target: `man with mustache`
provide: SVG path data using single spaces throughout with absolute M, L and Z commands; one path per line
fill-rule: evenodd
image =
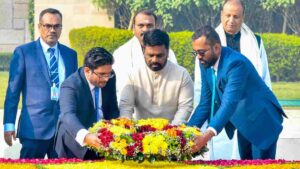
M 244 4 L 242 0 L 226 0 L 222 6 L 221 15 L 221 23 L 216 29 L 217 33 L 219 34 L 222 46 L 227 46 L 241 53 L 249 59 L 253 65 L 260 76 L 269 88 L 271 89 L 271 82 L 270 75 L 268 67 L 268 62 L 266 52 L 262 40 L 259 36 L 254 34 L 251 30 L 244 22 L 245 12 L 245 8 Z M 238 151 L 237 144 L 237 140 L 236 133 L 231 141 L 223 130 L 219 135 L 212 140 L 209 145 L 210 152 L 210 156 L 209 156 L 211 160 L 222 159 L 239 159 L 240 157 Z M 199 104 L 201 92 L 201 77 L 199 64 L 199 60 L 197 58 L 195 61 L 195 74 L 194 97 L 194 101 L 195 107 Z
M 44 10 L 40 13 L 38 26 L 41 37 L 37 40 L 20 46 L 16 48 L 10 63 L 9 81 L 5 100 L 4 111 L 4 137 L 7 144 L 12 147 L 12 139 L 16 139 L 15 125 L 20 95 L 22 92 L 22 107 L 18 126 L 17 135 L 22 145 L 20 158 L 44 158 L 47 153 L 47 158 L 56 158 L 57 154 L 54 149 L 53 143 L 54 139 L 55 129 L 59 114 L 58 104 L 59 90 L 62 83 L 68 76 L 77 70 L 77 55 L 75 51 L 59 43 L 58 40 L 61 34 L 62 26 L 62 14 L 57 9 L 49 8 Z
M 167 118 L 171 123 L 176 125 L 184 123 L 187 121 L 193 108 L 192 101 L 193 103 L 193 83 L 189 74 L 186 69 L 168 60 L 169 52 L 169 38 L 168 34 L 158 29 L 154 29 L 145 33 L 143 39 L 143 45 L 144 61 L 146 65 L 140 67 L 129 74 L 127 82 L 125 83 L 123 91 L 121 95 L 119 107 L 121 116 L 135 119 L 156 118 Z
M 101 145 L 101 142 L 97 135 L 89 132 L 88 129 L 93 126 L 93 124 L 100 120 L 110 120 L 119 117 L 119 113 L 116 96 L 116 89 L 115 85 L 116 79 L 112 67 L 113 61 L 114 63 L 113 57 L 106 49 L 99 47 L 94 47 L 87 52 L 84 59 L 84 66 L 74 73 L 67 79 L 63 82 L 61 89 L 60 108 L 61 114 L 58 121 L 55 147 L 59 157 L 62 158 L 78 158 L 86 160 L 92 160 L 101 158 L 96 152 L 85 147 L 86 144 L 97 148 Z
M 277 141 L 282 129 L 283 116 L 286 116 L 274 94 L 261 78 L 253 65 L 246 57 L 230 48 L 221 46 L 220 38 L 215 30 L 209 26 L 205 26 L 195 31 L 192 37 L 192 45 L 194 56 L 198 59 L 201 64 L 200 66 L 202 82 L 202 86 L 201 101 L 189 121 L 187 125 L 201 127 L 207 119 L 209 122 L 208 127 L 204 134 L 197 138 L 193 147 L 194 151 L 200 150 L 210 140 L 218 135 L 222 130 L 225 131 L 228 138 L 232 139 L 235 131 L 237 132 L 238 147 L 241 159 L 275 159 Z M 226 153 L 219 149 L 222 153 Z
M 133 19 L 133 28 L 132 26 L 134 36 L 127 42 L 119 48 L 115 50 L 113 54 L 115 61 L 113 68 L 116 74 L 117 82 L 117 96 L 119 101 L 122 90 L 124 86 L 124 82 L 128 75 L 131 70 L 145 65 L 142 48 L 143 42 L 142 43 L 143 36 L 146 31 L 151 30 L 157 28 L 157 17 L 152 11 L 148 10 L 139 10 L 135 15 Z M 169 55 L 168 59 L 173 62 L 177 64 L 176 58 L 174 52 L 169 48 Z

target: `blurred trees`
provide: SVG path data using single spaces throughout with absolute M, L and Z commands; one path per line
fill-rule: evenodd
M 115 17 L 117 28 L 130 29 L 132 25 L 132 18 L 136 11 L 147 8 L 153 10 L 159 17 L 159 23 L 164 30 L 171 31 L 194 30 L 203 25 L 208 25 L 217 26 L 220 22 L 220 11 L 224 0 L 92 0 L 96 6 L 107 9 L 110 15 Z M 300 34 L 300 0 L 244 0 L 246 10 L 245 19 L 245 23 L 251 27 L 256 32 L 281 32 L 295 34 Z

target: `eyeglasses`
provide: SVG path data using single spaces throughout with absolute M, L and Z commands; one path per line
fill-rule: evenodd
M 202 49 L 195 51 L 195 50 L 191 52 L 194 57 L 198 57 L 196 56 L 199 55 L 203 57 L 205 56 L 205 53 L 209 50 L 203 50 Z
M 93 71 L 91 72 L 94 73 L 99 79 L 103 79 L 108 78 L 110 79 L 114 77 L 116 75 L 114 73 L 104 74 L 100 74 Z
M 62 26 L 61 24 L 50 25 L 52 24 L 41 24 L 41 26 L 47 30 L 52 30 L 50 29 L 59 30 L 63 27 Z

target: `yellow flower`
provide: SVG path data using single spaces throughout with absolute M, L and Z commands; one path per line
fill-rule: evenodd
M 179 128 L 183 130 L 181 131 L 183 131 L 190 134 L 198 136 L 202 135 L 202 134 L 198 128 L 192 127 L 187 127 L 183 128 Z
M 146 135 L 142 141 L 143 147 L 143 153 L 146 154 L 159 154 L 163 156 L 166 156 L 166 151 L 168 147 L 168 145 L 165 140 L 165 138 L 161 135 L 154 135 L 148 134 L 150 135 Z
M 96 123 L 95 123 L 93 127 L 89 128 L 89 131 L 92 133 L 97 133 L 98 130 L 102 128 L 107 128 L 112 125 L 104 121 L 100 121 Z
M 191 139 L 188 144 L 190 148 L 191 147 L 195 144 L 194 143 Z
M 112 124 L 120 126 L 125 127 L 126 124 L 128 127 L 133 127 L 134 126 L 134 122 L 131 120 L 127 118 L 116 118 L 118 119 L 113 119 L 111 120 Z
M 142 119 L 137 121 L 137 125 L 140 126 L 146 125 L 150 125 L 150 126 L 159 130 L 161 130 L 170 122 L 166 119 L 160 118 L 151 118 L 149 119 Z
M 120 137 L 117 137 L 114 142 L 112 142 L 110 146 L 111 146 L 111 148 L 117 151 L 118 151 L 123 155 L 127 155 L 127 149 L 126 151 L 127 143 L 125 139 L 121 139 Z
M 124 128 L 120 126 L 111 126 L 109 129 L 114 135 L 119 136 L 123 134 L 130 134 L 133 132 L 131 130 Z

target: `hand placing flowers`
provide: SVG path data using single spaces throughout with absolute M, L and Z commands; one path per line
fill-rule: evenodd
M 197 150 L 193 149 L 195 144 L 194 140 L 201 135 L 201 133 L 198 128 L 190 127 L 183 125 L 177 126 L 169 125 L 168 120 L 159 118 L 155 119 L 144 119 L 136 121 L 133 121 L 126 118 L 118 118 L 110 121 L 102 120 L 96 123 L 93 127 L 89 129 L 90 133 L 96 134 L 100 141 L 100 146 L 93 146 L 89 145 L 88 147 L 99 153 L 99 154 L 107 159 L 128 160 L 134 160 L 142 162 L 146 159 L 152 162 L 159 160 L 166 160 L 170 161 L 174 160 L 179 161 L 190 160 L 193 156 L 202 154 L 208 150 L 205 146 Z

